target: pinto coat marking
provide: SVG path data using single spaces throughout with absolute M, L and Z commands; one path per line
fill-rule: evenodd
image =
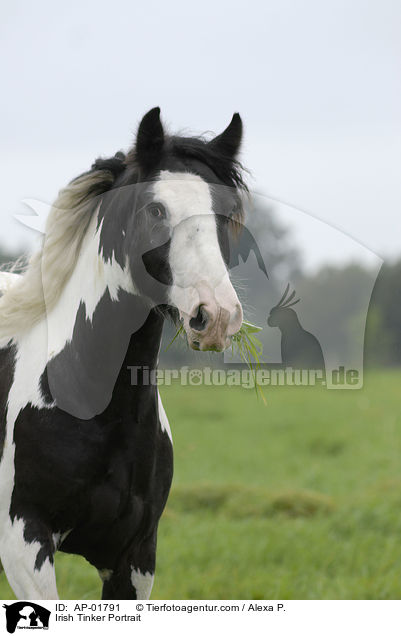
M 146 385 L 139 371 L 137 383 L 132 385 L 130 367 L 156 369 L 165 315 L 184 315 L 188 341 L 195 348 L 218 348 L 240 327 L 242 311 L 226 271 L 230 256 L 226 237 L 243 184 L 236 158 L 243 126 L 237 114 L 226 130 L 212 141 L 165 136 L 157 108 L 146 114 L 139 126 L 136 147 L 126 156 L 119 152 L 113 159 L 98 160 L 91 170 L 64 189 L 49 216 L 43 248 L 32 260 L 21 278 L 0 274 L 0 386 L 0 556 L 9 581 L 18 597 L 34 599 L 57 598 L 54 559 L 56 549 L 82 555 L 96 567 L 103 582 L 103 598 L 122 599 L 149 598 L 155 567 L 157 526 L 168 497 L 173 471 L 171 430 L 156 386 Z M 208 288 L 207 311 L 201 312 L 203 289 Z M 221 198 L 213 196 L 216 186 L 225 189 Z M 224 311 L 227 319 L 216 328 L 216 320 Z M 219 332 L 219 341 L 213 341 L 213 333 Z

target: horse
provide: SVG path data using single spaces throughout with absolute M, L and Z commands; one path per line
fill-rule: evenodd
M 246 185 L 238 158 L 243 126 L 238 112 L 224 131 L 211 139 L 167 134 L 157 107 L 142 117 L 133 146 L 127 152 L 96 160 L 92 167 L 62 189 L 49 214 L 42 244 L 20 275 L 3 273 L 0 277 L 0 557 L 9 583 L 18 599 L 58 599 L 54 562 L 56 550 L 84 556 L 102 578 L 102 599 L 149 599 L 154 578 L 158 524 L 168 498 L 173 472 L 173 450 L 169 423 L 156 385 L 148 382 L 142 369 L 157 370 L 164 321 L 168 318 L 183 325 L 189 346 L 198 351 L 224 351 L 243 323 L 242 307 L 229 276 L 230 241 L 241 222 Z M 135 383 L 132 379 L 132 368 L 137 370 Z

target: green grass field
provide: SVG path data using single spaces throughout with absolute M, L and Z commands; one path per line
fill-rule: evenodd
M 379 372 L 365 377 L 365 388 L 358 391 L 330 391 L 319 388 L 280 387 L 266 390 L 267 406 L 257 399 L 253 390 L 215 387 L 169 387 L 161 391 L 173 431 L 175 447 L 175 479 L 168 506 L 160 524 L 157 575 L 152 597 L 156 599 L 262 599 L 401 599 L 401 457 L 400 372 Z M 60 598 L 100 598 L 100 588 L 97 573 L 82 559 L 61 554 L 56 557 Z M 3 573 L 0 578 L 0 594 L 3 599 L 14 598 Z

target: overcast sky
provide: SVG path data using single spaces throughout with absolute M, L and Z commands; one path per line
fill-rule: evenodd
M 93 1 L 68 2 L 27 1 L 2 3 L 0 60 L 2 97 L 0 104 L 2 199 L 0 240 L 10 245 L 30 242 L 32 233 L 13 220 L 13 213 L 21 211 L 24 197 L 49 202 L 69 179 L 88 168 L 94 158 L 128 146 L 141 116 L 150 108 L 158 104 L 171 131 L 219 132 L 227 125 L 234 111 L 239 111 L 246 125 L 242 159 L 252 173 L 251 188 L 304 211 L 290 218 L 294 234 L 301 238 L 308 265 L 315 265 L 324 260 L 344 260 L 356 256 L 349 241 L 345 250 L 310 239 L 303 218 L 305 212 L 337 227 L 383 257 L 401 255 L 400 237 L 401 3 L 396 0 L 296 0 L 172 2 Z

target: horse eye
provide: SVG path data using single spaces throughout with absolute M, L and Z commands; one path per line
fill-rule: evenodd
M 148 206 L 148 211 L 153 218 L 158 219 L 164 219 L 166 216 L 166 212 L 164 206 L 160 203 L 153 203 Z

